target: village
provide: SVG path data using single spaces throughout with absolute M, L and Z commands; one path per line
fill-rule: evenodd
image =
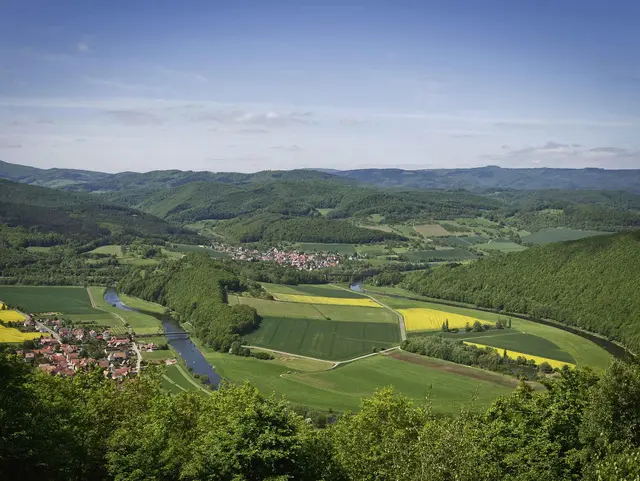
M 141 367 L 142 356 L 141 351 L 155 351 L 159 347 L 153 343 L 137 343 L 128 335 L 112 335 L 108 329 L 102 331 L 89 328 L 65 326 L 63 320 L 47 318 L 35 320 L 29 316 L 23 323 L 23 329 L 42 333 L 41 337 L 24 343 L 23 348 L 15 352 L 27 362 L 34 364 L 41 370 L 52 375 L 71 376 L 80 371 L 85 371 L 94 365 L 101 369 L 105 377 L 121 381 L 138 373 Z
M 233 259 L 245 261 L 271 261 L 281 265 L 290 266 L 297 269 L 310 271 L 332 267 L 339 265 L 341 261 L 341 255 L 320 252 L 316 253 L 304 253 L 293 251 L 280 249 L 273 247 L 265 251 L 247 248 L 242 246 L 230 246 L 218 243 L 213 243 L 212 248 L 220 252 L 224 252 L 230 254 Z

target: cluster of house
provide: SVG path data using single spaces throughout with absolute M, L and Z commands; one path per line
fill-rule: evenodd
M 276 248 L 271 248 L 266 251 L 261 251 L 240 246 L 230 246 L 215 243 L 212 247 L 218 251 L 227 253 L 231 255 L 233 259 L 247 261 L 272 261 L 282 265 L 287 265 L 302 270 L 314 270 L 337 266 L 340 262 L 341 256 L 334 254 L 318 252 L 319 253 L 304 253 L 293 251 L 280 250 Z
M 102 369 L 105 377 L 122 380 L 136 373 L 136 360 L 137 356 L 134 350 L 132 341 L 127 337 L 110 337 L 105 346 L 104 355 L 97 359 L 90 357 L 83 357 L 79 354 L 83 349 L 82 344 L 70 344 L 53 337 L 41 337 L 37 348 L 29 350 L 21 350 L 17 352 L 27 361 L 38 363 L 39 369 L 52 375 L 73 376 L 77 371 L 86 370 L 93 365 Z M 86 336 L 103 338 L 103 334 L 92 336 L 88 333 L 81 333 L 82 329 L 63 328 L 59 330 L 68 329 L 64 337 L 72 337 L 82 341 Z

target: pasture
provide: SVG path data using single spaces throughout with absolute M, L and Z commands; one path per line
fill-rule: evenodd
M 580 230 L 565 228 L 544 228 L 532 234 L 521 237 L 523 242 L 529 243 L 535 245 L 574 240 L 601 235 L 607 235 L 611 234 L 610 232 L 592 231 Z
M 398 325 L 394 323 L 330 321 L 317 319 L 264 317 L 258 330 L 244 337 L 248 344 L 321 359 L 338 361 L 347 360 L 360 355 L 371 353 L 374 348 L 384 349 L 400 343 L 400 337 Z
M 341 288 L 331 284 L 309 285 L 297 285 L 289 286 L 285 285 L 262 283 L 263 287 L 271 294 L 289 294 L 306 295 L 327 297 L 360 299 L 365 297 L 356 292 Z
M 410 354 L 407 359 L 381 355 L 374 356 L 330 370 L 324 370 L 325 366 L 319 364 L 316 370 L 296 369 L 283 363 L 227 355 L 202 348 L 206 357 L 224 378 L 234 383 L 250 382 L 263 392 L 284 395 L 289 402 L 326 412 L 330 409 L 337 412 L 355 411 L 359 409 L 361 399 L 370 395 L 378 388 L 393 386 L 396 391 L 408 397 L 418 405 L 430 404 L 435 413 L 458 413 L 463 406 L 473 411 L 484 409 L 499 396 L 508 394 L 512 389 L 513 381 L 502 375 L 436 360 L 427 366 L 419 362 L 412 362 Z
M 423 308 L 409 308 L 407 309 L 398 309 L 398 312 L 403 316 L 406 330 L 407 332 L 416 331 L 421 331 L 440 330 L 443 324 L 447 322 L 450 329 L 463 329 L 467 326 L 472 326 L 478 319 L 473 317 L 456 313 L 448 312 L 437 309 Z
M 477 248 L 486 251 L 497 251 L 505 253 L 515 252 L 519 252 L 527 249 L 527 247 L 513 242 L 507 241 L 490 240 L 487 244 L 481 244 L 474 246 Z
M 421 225 L 415 225 L 414 227 L 415 231 L 425 237 L 434 237 L 447 236 L 452 235 L 441 226 L 442 225 L 436 224 L 423 224 Z
M 117 318 L 123 320 L 130 325 L 134 333 L 139 335 L 148 334 L 156 334 L 162 331 L 162 326 L 159 320 L 151 315 L 141 312 L 129 311 L 108 305 L 104 299 L 105 288 L 101 287 L 89 287 L 97 307 L 113 315 Z M 132 308 L 139 308 L 144 305 L 152 312 L 155 312 L 151 309 L 160 310 L 165 310 L 162 306 L 137 299 L 133 302 L 134 299 L 124 295 L 121 299 L 126 305 L 128 301 L 138 306 L 131 305 Z M 156 306 L 151 308 L 148 304 Z
M 101 246 L 94 249 L 89 253 L 102 254 L 114 255 L 117 257 L 123 257 L 122 249 L 120 245 L 104 245 L 106 246 Z
M 41 286 L 0 286 L 0 299 L 10 305 L 19 307 L 23 310 L 30 313 L 51 312 L 58 312 L 66 314 L 92 314 L 96 312 L 91 305 L 86 289 L 82 287 Z

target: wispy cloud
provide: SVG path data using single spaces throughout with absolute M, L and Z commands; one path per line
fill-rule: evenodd
M 85 82 L 95 86 L 125 91 L 142 91 L 158 93 L 162 92 L 161 88 L 143 84 L 126 82 L 118 78 L 104 78 L 89 76 L 83 76 L 82 79 Z
M 204 75 L 198 72 L 187 70 L 178 69 L 172 68 L 165 66 L 157 66 L 156 71 L 161 75 L 167 78 L 174 80 L 184 81 L 203 84 L 208 82 L 208 78 Z
M 116 122 L 127 125 L 159 125 L 164 123 L 164 120 L 159 117 L 155 114 L 147 111 L 133 110 L 112 110 L 104 112 Z
M 314 123 L 312 112 L 283 112 L 281 113 L 272 111 L 266 112 L 253 112 L 237 109 L 233 110 L 223 110 L 207 111 L 191 116 L 191 120 L 202 122 L 213 122 L 223 124 L 249 125 L 267 127 L 283 127 L 297 125 L 302 125 Z

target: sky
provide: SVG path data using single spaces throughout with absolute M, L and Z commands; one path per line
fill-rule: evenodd
M 248 172 L 300 168 L 346 169 L 384 167 L 411 169 L 456 168 L 495 165 L 506 167 L 561 167 L 640 168 L 640 2 L 632 0 L 505 0 L 379 1 L 321 0 L 192 0 L 185 2 L 159 0 L 57 1 L 0 0 L 0 160 L 46 168 L 77 168 L 110 172 L 170 169 Z

